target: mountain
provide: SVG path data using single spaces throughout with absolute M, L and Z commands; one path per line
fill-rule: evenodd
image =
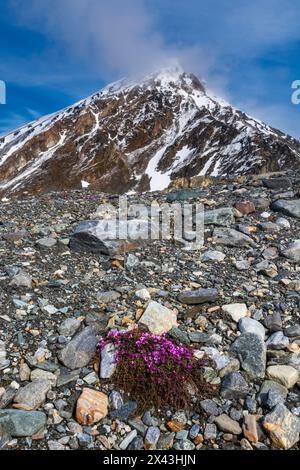
M 36 121 L 0 138 L 0 195 L 27 192 L 33 194 L 55 190 L 80 188 L 82 180 L 91 184 L 93 188 L 110 193 L 120 193 L 164 189 L 176 178 L 203 175 L 219 176 L 257 174 L 297 168 L 300 163 L 300 143 L 291 137 L 235 109 L 227 103 L 208 92 L 198 78 L 184 72 L 178 67 L 149 76 L 140 82 L 120 81 L 108 86 L 101 91 L 60 112 Z

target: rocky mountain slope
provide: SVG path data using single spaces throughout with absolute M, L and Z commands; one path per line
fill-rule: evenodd
M 32 194 L 56 190 L 80 188 L 82 179 L 91 184 L 94 189 L 114 193 L 165 189 L 176 178 L 200 175 L 220 176 L 254 174 L 297 168 L 300 163 L 300 143 L 290 137 L 235 109 L 225 102 L 208 93 L 199 79 L 177 68 L 165 70 L 138 83 L 118 82 L 107 87 L 98 93 L 58 113 L 36 121 L 0 139 L 0 194 L 28 192 Z

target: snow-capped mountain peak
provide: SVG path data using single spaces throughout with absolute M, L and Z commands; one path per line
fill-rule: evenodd
M 198 175 L 223 176 L 237 174 L 259 173 L 292 168 L 299 165 L 300 145 L 296 140 L 235 109 L 223 100 L 206 91 L 201 81 L 194 75 L 186 73 L 176 65 L 147 76 L 142 80 L 121 80 L 110 85 L 89 97 L 63 110 L 34 122 L 0 138 L 0 193 L 42 192 L 57 189 L 80 188 L 82 180 L 101 190 L 116 193 L 165 189 L 173 179 Z

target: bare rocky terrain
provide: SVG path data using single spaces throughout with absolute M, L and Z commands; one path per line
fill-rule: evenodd
M 53 191 L 80 189 L 82 180 L 88 183 L 95 190 L 122 194 L 132 191 L 164 190 L 176 179 L 197 176 L 226 176 L 265 173 L 299 168 L 300 158 L 300 143 L 293 138 L 236 109 L 222 99 L 215 96 L 196 76 L 186 73 L 178 67 L 161 71 L 138 82 L 122 81 L 109 85 L 104 89 L 66 109 L 36 121 L 0 138 L 0 195 L 28 193 L 32 195 Z
M 85 252 L 73 233 L 80 222 L 94 220 L 99 204 L 110 203 L 117 207 L 118 199 L 93 189 L 83 190 L 54 191 L 44 195 L 17 197 L 8 195 L 0 200 L 0 449 L 168 449 L 186 450 L 201 449 L 299 449 L 300 414 L 300 172 L 292 171 L 263 178 L 254 176 L 176 180 L 170 190 L 130 196 L 128 201 L 149 204 L 155 200 L 160 203 L 168 201 L 203 202 L 205 209 L 205 245 L 194 252 L 172 240 L 157 240 L 145 245 L 134 244 L 105 255 L 93 239 L 93 251 L 90 237 L 85 237 Z M 193 346 L 196 355 L 211 357 L 212 365 L 202 370 L 206 382 L 219 386 L 218 396 L 198 402 L 192 395 L 190 410 L 151 409 L 137 416 L 137 403 L 101 378 L 95 361 L 96 343 L 110 329 L 130 328 L 140 320 L 152 301 L 155 312 L 155 327 L 162 327 L 166 309 L 176 316 L 176 325 L 167 331 L 173 341 Z M 95 399 L 94 422 L 83 424 L 80 417 L 87 394 Z M 112 372 L 108 357 L 101 355 L 100 375 L 107 378 Z

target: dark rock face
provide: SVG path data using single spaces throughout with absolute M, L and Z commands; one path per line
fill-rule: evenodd
M 139 191 L 165 189 L 171 181 L 177 178 L 188 178 L 199 175 L 226 176 L 230 175 L 257 174 L 296 168 L 299 164 L 300 144 L 290 137 L 265 125 L 234 109 L 230 105 L 207 93 L 197 78 L 177 69 L 159 73 L 139 83 L 119 82 L 53 116 L 32 123 L 0 139 L 0 194 L 28 192 L 32 194 L 58 190 L 79 189 L 82 181 L 88 181 L 94 189 L 110 193 L 124 193 L 133 189 Z M 283 186 L 283 181 L 272 180 L 265 183 L 277 188 Z
M 72 370 L 83 367 L 87 366 L 91 360 L 94 356 L 97 343 L 97 339 L 95 335 L 94 331 L 92 327 L 87 327 L 80 332 L 77 336 L 75 336 L 61 352 L 60 357 L 61 362 L 67 367 Z
M 294 200 L 278 200 L 274 202 L 271 206 L 271 209 L 277 212 L 280 212 L 286 215 L 291 217 L 300 218 L 300 199 L 296 199 Z
M 247 333 L 240 336 L 233 344 L 230 350 L 235 353 L 241 360 L 241 365 L 249 377 L 253 380 L 261 378 L 264 378 L 265 374 L 266 362 L 266 347 L 264 341 L 258 336 L 252 333 Z
M 218 293 L 217 289 L 197 289 L 197 290 L 185 292 L 179 295 L 178 299 L 181 303 L 189 305 L 193 305 L 202 304 L 206 303 L 213 302 L 218 298 Z

